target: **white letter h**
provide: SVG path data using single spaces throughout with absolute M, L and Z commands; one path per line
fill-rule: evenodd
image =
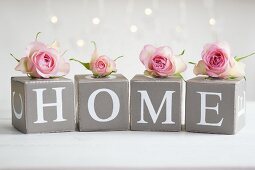
M 56 93 L 56 98 L 57 102 L 55 103 L 43 103 L 43 91 L 47 90 L 45 88 L 41 89 L 33 89 L 34 92 L 35 90 L 37 97 L 37 121 L 33 122 L 36 123 L 45 123 L 48 121 L 44 120 L 43 108 L 46 107 L 50 107 L 55 106 L 57 109 L 57 118 L 54 120 L 52 121 L 56 122 L 65 121 L 67 120 L 63 118 L 62 105 L 62 90 L 66 88 L 64 87 L 60 87 L 58 88 L 52 88 Z

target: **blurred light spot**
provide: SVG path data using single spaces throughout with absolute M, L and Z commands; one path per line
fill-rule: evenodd
M 209 20 L 209 24 L 213 26 L 214 25 L 216 24 L 216 20 L 214 18 L 210 18 Z
M 130 27 L 130 31 L 134 33 L 137 32 L 138 29 L 136 25 L 131 25 Z
M 83 47 L 84 45 L 84 40 L 80 39 L 79 40 L 78 39 L 76 43 L 78 47 Z
M 182 31 L 182 27 L 178 25 L 177 25 L 175 29 L 177 33 L 183 32 Z
M 147 7 L 144 11 L 145 15 L 149 15 L 148 16 L 152 14 L 152 9 L 148 8 Z
M 97 17 L 96 17 L 92 19 L 92 23 L 96 25 L 100 24 L 100 19 Z
M 56 16 L 52 16 L 50 20 L 52 22 L 50 23 L 56 24 L 58 21 L 58 17 Z

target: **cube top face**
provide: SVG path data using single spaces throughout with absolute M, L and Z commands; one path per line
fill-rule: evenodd
M 173 76 L 161 78 L 157 78 L 143 75 L 144 74 L 138 74 L 134 76 L 131 80 L 133 82 L 180 82 L 183 80 L 178 77 L 174 76 Z
M 75 130 L 74 107 L 74 89 L 72 81 L 68 79 L 63 78 L 51 79 L 31 79 L 27 77 L 14 77 L 11 79 L 12 89 L 12 120 L 13 126 L 24 133 L 33 133 L 52 132 L 73 131 Z
M 136 75 L 131 81 L 130 109 L 131 119 L 131 130 L 148 131 L 181 131 L 181 116 L 182 108 L 181 110 L 182 100 L 182 79 L 177 77 L 159 78 L 152 78 L 142 75 Z
M 72 80 L 62 77 L 58 78 L 46 79 L 33 79 L 26 76 L 21 76 L 19 77 L 12 77 L 11 79 L 12 81 L 16 81 L 22 83 L 41 83 L 56 82 L 72 82 Z
M 233 85 L 240 83 L 242 81 L 244 81 L 244 78 L 238 78 L 226 80 L 224 79 L 213 79 L 206 77 L 202 76 L 198 76 L 196 77 L 195 77 L 191 79 L 187 80 L 187 82 L 202 83 L 211 84 L 209 83 L 214 84 L 235 84 Z
M 91 78 L 92 75 L 81 75 L 75 76 L 75 80 L 78 105 L 78 115 L 79 131 L 100 131 L 123 130 L 129 130 L 129 83 L 127 79 L 123 76 L 119 74 L 113 74 L 114 77 L 100 78 Z
M 245 102 L 245 80 L 241 78 L 233 80 L 217 80 L 206 79 L 203 77 L 197 77 L 187 81 L 186 90 L 186 115 L 185 121 L 187 131 L 195 132 L 210 133 L 233 134 L 235 133 L 244 126 L 244 122 Z
M 82 75 L 75 75 L 75 80 L 80 83 L 93 82 L 120 82 L 122 81 L 127 82 L 128 80 L 127 78 L 120 74 L 112 74 L 106 77 L 98 78 L 94 78 L 92 74 L 86 74 Z

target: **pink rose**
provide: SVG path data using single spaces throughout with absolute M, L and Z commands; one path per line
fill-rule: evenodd
M 63 58 L 56 49 L 52 47 L 48 47 L 44 44 L 38 41 L 33 41 L 35 42 L 30 43 L 27 48 L 26 51 L 26 56 L 20 59 L 19 64 L 16 66 L 15 70 L 20 71 L 31 76 L 31 77 L 40 78 L 46 78 L 63 76 L 69 73 L 70 67 L 69 63 L 65 62 Z
M 140 60 L 144 65 L 146 69 L 147 72 L 151 75 L 158 77 L 165 77 L 180 73 L 186 70 L 186 65 L 183 61 L 181 57 L 182 56 L 174 56 L 172 51 L 170 47 L 164 46 L 157 48 L 151 45 L 145 45 L 143 49 L 140 54 Z
M 114 72 L 118 71 L 116 69 L 116 65 L 115 61 L 104 55 L 97 57 L 95 57 L 93 58 L 90 63 L 90 68 L 94 76 L 99 77 L 104 77 L 109 75 L 113 72 Z
M 230 54 L 230 49 L 228 44 L 224 42 L 216 42 L 209 44 L 205 45 L 201 55 L 202 55 L 202 60 L 199 61 L 194 68 L 194 73 L 197 75 L 207 75 L 211 77 L 219 78 L 236 77 L 244 76 L 244 65 L 241 63 L 236 61 Z

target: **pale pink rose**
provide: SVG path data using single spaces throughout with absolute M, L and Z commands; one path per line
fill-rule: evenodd
M 157 48 L 151 45 L 145 45 L 143 49 L 140 54 L 140 60 L 144 65 L 146 69 L 151 75 L 161 77 L 165 77 L 180 73 L 186 70 L 186 65 L 183 61 L 181 57 L 182 56 L 174 56 L 171 48 L 167 46 L 164 46 Z
M 114 60 L 113 60 L 105 55 L 99 55 L 97 49 L 96 43 L 93 40 L 92 42 L 94 45 L 94 49 L 95 47 L 93 54 L 92 54 L 90 62 L 83 62 L 78 60 L 74 58 L 71 58 L 70 60 L 78 62 L 84 66 L 84 67 L 92 72 L 95 78 L 100 78 L 105 77 L 111 74 L 112 73 L 117 72 L 116 65 L 116 60 L 121 57 L 123 57 L 122 55 Z
M 214 42 L 216 43 L 207 44 L 204 48 L 201 55 L 202 55 L 202 60 L 199 61 L 194 68 L 194 74 L 199 75 L 207 75 L 211 77 L 219 78 L 236 77 L 244 76 L 244 66 L 239 62 L 235 61 L 235 60 L 230 54 L 230 49 L 228 44 L 224 42 Z
M 49 47 L 48 47 L 44 44 L 38 41 L 33 41 L 35 42 L 30 43 L 27 48 L 26 51 L 26 57 L 21 58 L 20 63 L 16 66 L 15 70 L 20 71 L 31 76 L 31 77 L 40 78 L 46 78 L 63 76 L 69 73 L 70 67 L 69 63 L 65 62 L 63 58 L 55 48 Z
M 104 77 L 109 75 L 113 72 L 114 72 L 118 71 L 116 69 L 116 65 L 115 61 L 104 55 L 98 57 L 97 56 L 93 56 L 93 57 L 90 63 L 90 69 L 92 72 L 94 76 L 99 77 Z

